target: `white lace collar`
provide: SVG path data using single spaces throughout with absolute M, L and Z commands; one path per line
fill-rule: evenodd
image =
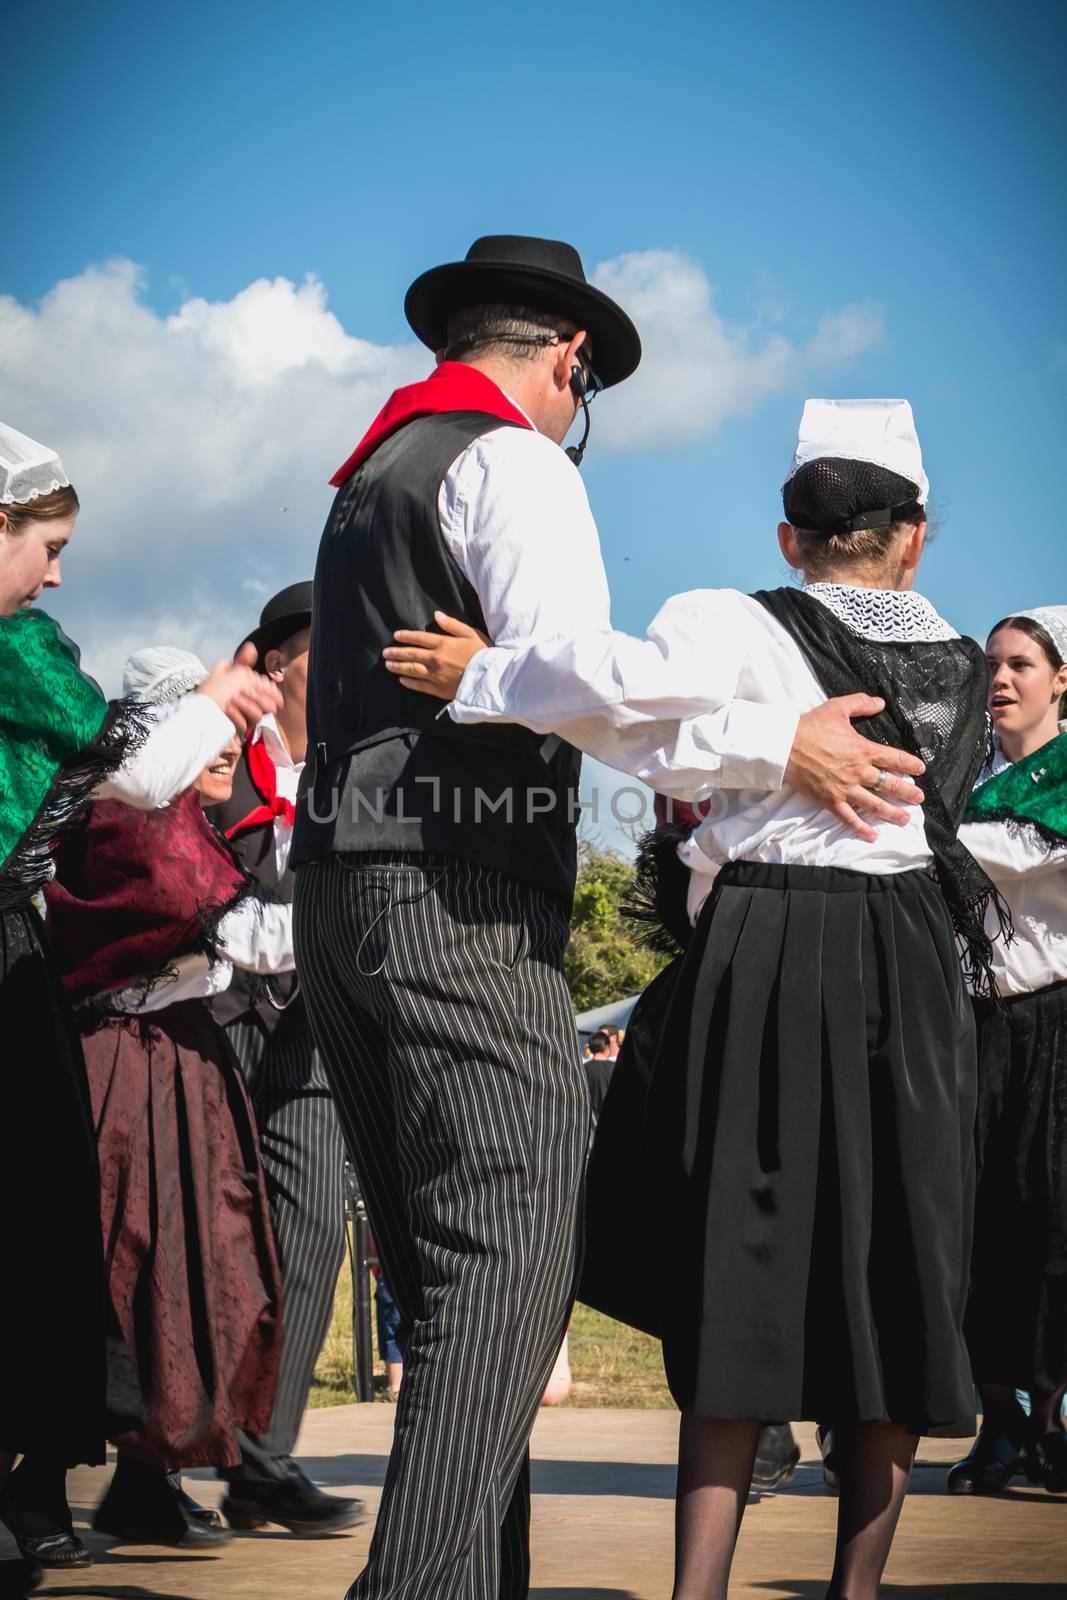
M 817 582 L 805 586 L 805 591 L 821 602 L 841 621 L 855 632 L 874 642 L 935 642 L 959 638 L 958 634 L 938 613 L 929 601 L 916 592 L 878 589 L 827 582 Z

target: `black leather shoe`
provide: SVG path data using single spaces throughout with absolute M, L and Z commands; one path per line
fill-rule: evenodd
M 834 1496 L 838 1495 L 840 1487 L 840 1476 L 839 1465 L 834 1447 L 833 1432 L 830 1426 L 818 1425 L 816 1431 L 816 1441 L 822 1458 L 823 1480 L 825 1491 Z
M 767 1425 L 762 1429 L 758 1440 L 752 1478 L 752 1485 L 762 1490 L 774 1490 L 789 1480 L 793 1475 L 800 1458 L 800 1451 L 790 1425 Z
M 93 1564 L 93 1554 L 69 1527 L 63 1527 L 38 1512 L 27 1513 L 7 1498 L 0 1506 L 0 1517 L 7 1526 L 15 1540 L 21 1555 L 29 1565 L 50 1570 L 65 1570 L 87 1568 Z
M 225 1528 L 225 1522 L 218 1510 L 205 1507 L 196 1501 L 184 1490 L 179 1472 L 167 1473 L 167 1481 L 178 1501 L 181 1510 L 185 1517 L 206 1527 Z
M 96 1531 L 107 1534 L 123 1544 L 147 1544 L 186 1548 L 216 1548 L 232 1540 L 232 1531 L 220 1523 L 217 1514 L 199 1506 L 181 1490 L 175 1491 L 170 1477 L 159 1474 L 159 1488 L 151 1492 L 146 1482 L 145 1492 L 134 1493 L 114 1479 L 95 1515 L 93 1525 Z
M 351 1526 L 364 1519 L 363 1501 L 327 1494 L 316 1486 L 292 1460 L 278 1463 L 284 1473 L 277 1478 L 253 1477 L 240 1469 L 229 1476 L 229 1492 L 222 1503 L 222 1511 L 232 1527 L 242 1529 L 256 1528 L 268 1523 L 284 1526 L 297 1537 L 319 1537 Z
M 75 1533 L 60 1531 L 54 1534 L 34 1538 L 16 1539 L 21 1555 L 31 1564 L 47 1570 L 65 1570 L 87 1568 L 93 1565 L 94 1556 Z
M 1036 1437 L 1029 1450 L 1030 1460 L 1036 1470 L 1029 1474 L 1031 1481 L 1040 1483 L 1052 1494 L 1067 1494 L 1067 1434 L 1061 1426 L 1050 1432 Z
M 947 1480 L 947 1489 L 950 1494 L 993 1494 L 1003 1491 L 1009 1484 L 1012 1477 L 1024 1467 L 1025 1453 L 1021 1445 L 1007 1437 L 981 1429 L 969 1454 L 950 1469 Z

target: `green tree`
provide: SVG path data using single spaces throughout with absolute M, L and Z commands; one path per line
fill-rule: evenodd
M 633 925 L 621 912 L 621 904 L 636 875 L 633 864 L 614 852 L 581 839 L 571 935 L 565 958 L 565 972 L 577 1013 L 609 1004 L 644 989 L 665 964 L 667 958 L 642 944 Z

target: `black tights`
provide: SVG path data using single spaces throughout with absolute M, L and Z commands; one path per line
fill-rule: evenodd
M 706 1418 L 683 1412 L 680 1431 L 675 1580 L 672 1600 L 726 1600 L 730 1568 L 750 1485 L 760 1422 Z M 849 1429 L 834 1429 L 835 1452 L 841 1464 L 836 1554 L 826 1600 L 875 1600 L 906 1492 L 918 1436 L 892 1423 L 865 1423 Z

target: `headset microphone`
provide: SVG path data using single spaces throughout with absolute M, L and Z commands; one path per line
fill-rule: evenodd
M 590 414 L 588 404 L 583 393 L 580 398 L 584 414 L 584 432 L 579 443 L 566 448 L 565 453 L 576 467 L 580 467 L 582 462 L 589 437 L 590 429 Z

